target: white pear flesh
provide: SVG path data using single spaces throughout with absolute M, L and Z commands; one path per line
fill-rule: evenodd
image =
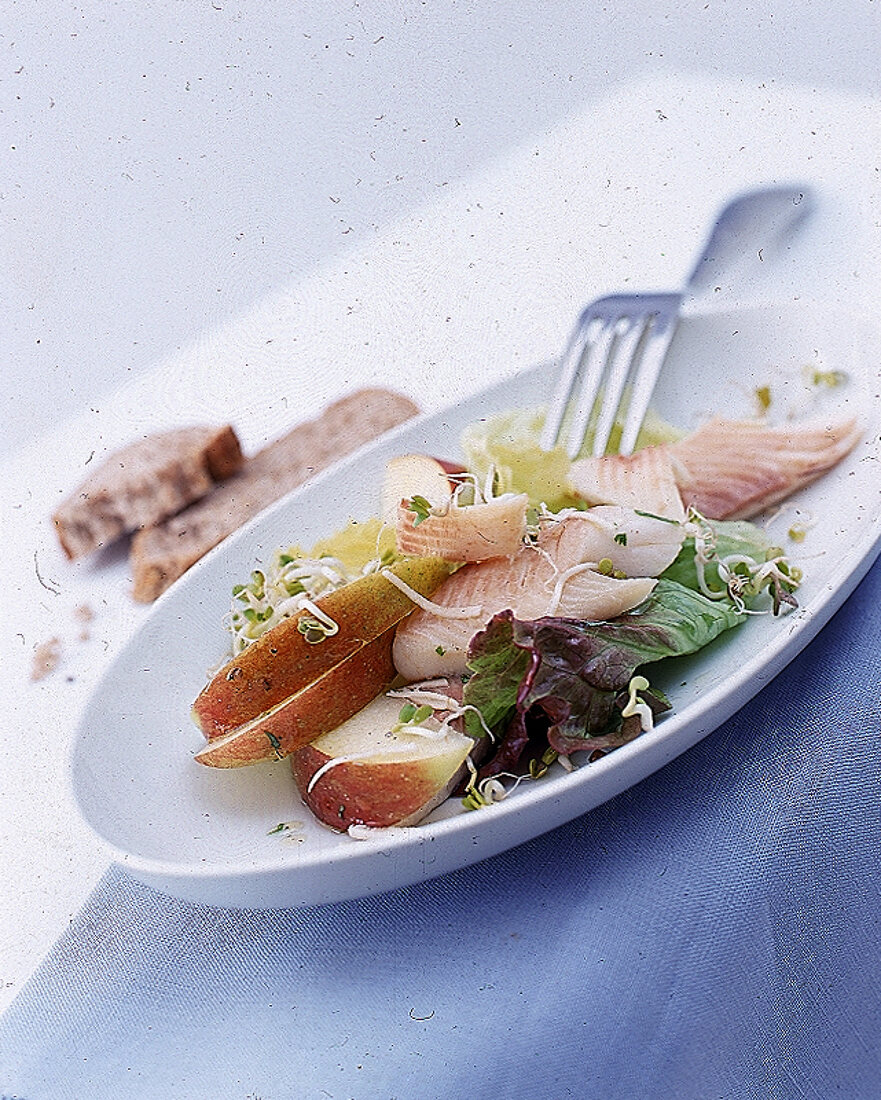
M 397 511 L 401 501 L 418 495 L 423 497 L 433 504 L 439 504 L 448 501 L 457 485 L 456 481 L 450 479 L 450 474 L 463 473 L 463 468 L 425 454 L 412 453 L 393 457 L 387 462 L 381 494 L 381 510 L 383 520 L 392 526 L 396 523 Z
M 354 824 L 379 828 L 417 824 L 449 795 L 465 773 L 466 759 L 476 743 L 473 739 L 430 718 L 416 732 L 412 728 L 396 729 L 404 699 L 380 696 L 338 727 L 291 754 L 293 776 L 303 801 L 323 824 L 342 832 Z

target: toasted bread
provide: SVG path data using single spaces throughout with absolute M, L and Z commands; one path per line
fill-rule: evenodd
M 221 427 L 194 426 L 175 429 L 136 440 L 110 456 L 60 505 L 53 517 L 58 538 L 69 559 L 79 559 L 124 535 L 161 522 L 210 492 L 218 482 L 233 475 L 243 464 L 243 455 L 235 431 L 228 425 Z
M 311 476 L 377 436 L 417 414 L 419 410 L 407 397 L 384 389 L 363 389 L 348 395 L 327 407 L 318 417 L 296 427 L 248 459 L 240 472 L 213 490 L 207 497 L 157 526 L 139 531 L 132 541 L 130 560 L 134 578 L 133 597 L 140 602 L 151 602 L 209 550 L 281 496 L 307 481 Z

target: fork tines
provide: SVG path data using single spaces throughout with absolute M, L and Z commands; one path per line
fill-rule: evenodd
M 632 452 L 676 324 L 682 300 L 681 293 L 613 295 L 599 299 L 586 308 L 581 316 L 564 354 L 560 378 L 547 414 L 541 444 L 546 450 L 561 442 L 565 424 L 567 437 L 566 450 L 572 459 L 580 453 L 589 429 L 593 430 L 591 453 L 596 457 L 605 453 L 616 419 L 623 424 L 618 452 L 625 455 Z

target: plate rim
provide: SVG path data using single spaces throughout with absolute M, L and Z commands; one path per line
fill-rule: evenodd
M 810 605 L 795 612 L 800 621 L 791 630 L 782 630 L 744 666 L 753 690 L 733 691 L 721 681 L 692 704 L 668 717 L 651 740 L 638 738 L 592 764 L 556 778 L 554 784 L 566 802 L 577 800 L 578 793 L 608 771 L 622 773 L 622 791 L 663 766 L 657 763 L 636 780 L 627 780 L 628 764 L 654 754 L 664 756 L 663 747 L 674 739 L 677 747 L 666 756 L 671 761 L 711 733 L 762 690 L 811 641 L 857 587 L 881 552 L 881 517 L 873 518 L 859 544 L 864 547 L 850 563 L 841 582 L 815 595 Z M 64 777 L 76 813 L 113 861 L 144 881 L 176 884 L 170 891 L 178 896 L 193 896 L 185 885 L 213 884 L 232 879 L 268 880 L 279 876 L 300 876 L 320 869 L 330 861 L 347 864 L 377 850 L 372 838 L 350 842 L 332 853 L 290 854 L 276 852 L 238 864 L 141 855 L 126 850 L 103 834 L 83 807 L 76 785 L 77 757 L 94 707 L 145 629 L 177 598 L 180 590 L 175 583 L 156 600 L 95 683 L 82 708 L 67 753 Z M 232 553 L 275 515 L 290 508 L 297 498 L 334 478 L 340 468 L 358 461 L 359 456 L 386 448 L 397 438 L 519 377 L 559 365 L 553 360 L 528 366 L 459 401 L 420 414 L 347 455 L 267 507 L 202 557 L 184 576 L 190 588 L 212 561 Z M 474 814 L 458 814 L 412 827 L 378 831 L 390 851 L 416 848 L 452 833 L 468 833 L 468 821 L 500 821 L 502 827 L 511 814 L 520 815 L 549 800 L 550 790 L 526 784 L 515 799 L 504 799 Z M 683 319 L 785 310 L 812 311 L 822 305 L 811 298 L 781 299 L 755 298 L 693 305 Z M 866 308 L 821 306 L 838 317 L 849 317 L 881 333 L 881 320 Z M 454 866 L 463 867 L 494 854 L 481 847 L 471 860 L 464 851 Z M 567 809 L 561 818 L 529 833 L 533 837 L 574 817 Z M 575 817 L 614 797 L 614 792 L 575 811 Z M 699 726 L 696 734 L 681 745 L 683 726 Z M 333 890 L 333 897 L 340 899 L 360 895 Z

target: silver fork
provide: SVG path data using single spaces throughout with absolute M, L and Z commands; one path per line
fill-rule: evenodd
M 676 293 L 632 293 L 611 295 L 596 300 L 582 312 L 564 352 L 559 382 L 546 415 L 540 446 L 547 451 L 562 441 L 564 418 L 571 405 L 566 444 L 567 454 L 574 459 L 582 449 L 589 426 L 593 420 L 592 455 L 605 454 L 616 418 L 623 424 L 618 453 L 631 454 L 686 298 L 719 288 L 720 281 L 729 279 L 800 224 L 814 207 L 812 188 L 802 184 L 752 190 L 737 196 L 722 209 L 683 290 Z

